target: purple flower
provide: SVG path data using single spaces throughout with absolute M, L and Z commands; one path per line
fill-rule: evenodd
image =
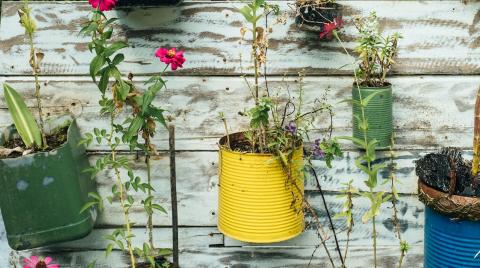
M 294 121 L 290 121 L 286 127 L 285 125 L 285 130 L 293 135 L 296 135 L 297 129 L 296 123 Z
M 325 155 L 324 151 L 321 149 L 320 144 L 320 139 L 316 139 L 313 147 L 312 150 L 313 155 L 318 157 L 323 158 Z

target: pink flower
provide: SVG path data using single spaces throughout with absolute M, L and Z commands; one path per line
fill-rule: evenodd
M 22 261 L 24 261 L 24 265 L 23 268 L 58 268 L 61 267 L 57 264 L 51 264 L 52 260 L 52 258 L 50 257 L 46 257 L 44 258 L 36 256 L 31 256 L 30 258 L 26 258 Z
M 94 8 L 99 8 L 100 11 L 109 11 L 113 9 L 116 5 L 118 0 L 89 0 L 89 2 L 92 6 Z
M 182 64 L 186 61 L 183 54 L 185 52 L 180 50 L 178 51 L 177 52 L 176 48 L 172 48 L 168 49 L 164 48 L 160 48 L 156 50 L 155 55 L 157 57 L 163 62 L 167 64 L 167 65 L 171 65 L 171 69 L 175 71 L 178 67 L 183 68 Z
M 343 27 L 344 23 L 344 22 L 341 17 L 338 17 L 334 19 L 333 22 L 323 24 L 323 30 L 320 34 L 320 38 L 323 39 L 323 38 L 332 39 L 333 35 L 333 32 Z

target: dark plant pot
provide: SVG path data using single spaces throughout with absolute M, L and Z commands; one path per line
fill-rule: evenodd
M 367 134 L 369 141 L 374 139 L 377 140 L 377 149 L 384 149 L 390 146 L 393 133 L 393 119 L 392 96 L 392 87 L 390 84 L 383 87 L 366 87 L 360 86 L 358 89 L 355 84 L 352 89 L 353 109 L 353 136 L 364 141 L 364 132 L 359 128 L 359 124 L 357 117 L 362 118 L 361 108 L 359 104 L 360 98 L 360 94 L 363 99 L 374 93 L 381 92 L 371 99 L 365 109 L 365 117 L 368 123 L 368 127 Z
M 119 0 L 117 6 L 121 7 L 122 6 L 166 6 L 177 5 L 183 2 L 183 0 Z
M 423 183 L 419 179 L 419 194 L 420 200 L 426 204 L 425 214 L 424 239 L 424 268 L 449 267 L 480 267 L 480 259 L 477 255 L 480 250 L 480 221 L 478 221 L 480 214 L 480 198 L 467 197 L 456 195 L 451 195 L 437 190 Z
M 93 227 L 96 217 L 96 210 L 93 208 L 80 214 L 81 209 L 88 200 L 88 193 L 96 190 L 96 185 L 88 173 L 82 171 L 90 166 L 84 148 L 78 145 L 81 138 L 76 122 L 70 119 L 66 142 L 58 148 L 47 152 L 40 152 L 16 158 L 0 159 L 0 188 L 3 192 L 0 196 L 0 206 L 10 247 L 15 250 L 23 250 L 81 238 L 89 234 Z M 4 136 L 1 140 L 9 138 Z
M 335 18 L 341 16 L 342 10 L 342 5 L 335 3 L 330 3 L 323 7 L 307 6 L 297 7 L 298 13 L 295 19 L 296 24 L 302 27 L 302 29 L 321 32 L 323 29 L 325 23 L 333 22 Z

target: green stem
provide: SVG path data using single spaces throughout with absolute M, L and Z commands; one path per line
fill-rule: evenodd
M 362 120 L 364 123 L 364 128 L 362 128 L 364 139 L 365 150 L 367 150 L 368 140 L 368 135 L 367 128 L 365 123 L 366 121 L 365 110 L 363 104 L 363 100 L 356 71 L 354 69 L 355 85 L 357 89 L 360 101 L 360 108 L 361 112 Z M 372 219 L 373 239 L 374 264 L 375 268 L 377 267 L 377 263 L 376 250 L 377 245 L 376 222 L 376 218 L 374 215 Z M 348 56 L 351 56 L 344 44 L 335 31 L 334 35 L 339 42 L 340 42 L 342 47 Z M 370 172 L 371 170 L 371 162 L 368 158 L 367 161 L 367 167 Z M 370 188 L 370 192 L 373 197 L 374 190 L 371 186 Z M 370 175 L 369 178 L 371 180 Z
M 373 245 L 374 263 L 374 267 L 376 268 L 377 266 L 377 241 L 376 224 L 376 218 L 374 215 L 372 219 L 373 235 Z
M 131 263 L 132 268 L 136 268 L 136 262 L 131 239 L 133 237 L 131 229 L 131 223 L 129 217 L 129 209 L 125 205 L 125 200 L 124 193 L 126 194 L 123 183 L 121 177 L 119 169 L 115 165 L 114 169 L 116 180 L 117 186 L 121 195 L 119 197 L 124 217 L 126 232 L 126 241 Z M 110 153 L 112 162 L 115 162 L 117 157 L 116 146 L 112 144 L 112 140 L 114 133 L 114 113 L 111 113 L 110 118 L 110 128 L 111 126 L 110 134 L 107 140 L 108 145 L 111 151 Z
M 148 184 L 151 186 L 152 179 L 151 176 L 151 161 L 150 142 L 150 138 L 148 137 L 145 142 L 145 144 L 147 147 L 146 158 L 147 172 L 147 176 Z M 154 243 L 153 240 L 153 212 L 148 212 L 148 219 L 147 226 L 148 228 L 149 242 L 151 249 L 155 249 Z M 149 198 L 153 197 L 151 188 L 150 186 L 147 191 L 148 198 Z

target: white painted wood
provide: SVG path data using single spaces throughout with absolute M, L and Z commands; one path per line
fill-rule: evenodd
M 471 147 L 472 134 L 474 97 L 480 82 L 480 76 L 417 76 L 413 77 L 395 77 L 390 80 L 394 86 L 394 122 L 397 139 L 396 149 L 414 149 L 437 148 L 443 146 Z M 231 132 L 243 130 L 247 125 L 246 119 L 236 113 L 252 106 L 244 80 L 238 77 L 168 77 L 168 89 L 161 94 L 155 102 L 168 110 L 176 126 L 177 150 L 217 150 L 217 141 L 224 133 L 223 125 L 218 118 L 218 112 L 224 112 Z M 108 120 L 99 117 L 98 99 L 100 95 L 96 87 L 88 77 L 43 77 L 41 81 L 47 85 L 42 87 L 45 111 L 51 115 L 58 115 L 69 111 L 77 117 L 82 132 L 92 131 L 93 127 L 107 127 Z M 340 101 L 350 98 L 352 79 L 347 77 L 330 76 L 326 77 L 305 77 L 304 92 L 306 108 L 311 107 L 315 99 L 321 97 L 325 89 L 330 88 L 329 102 L 334 105 L 334 121 L 335 135 L 351 135 L 351 109 L 349 105 Z M 28 104 L 33 107 L 35 102 L 33 96 L 32 77 L 0 77 L 0 83 L 7 82 L 26 96 Z M 298 82 L 289 77 L 285 83 L 281 77 L 272 77 L 269 84 L 272 92 L 282 85 L 282 94 L 286 94 L 287 85 L 294 97 L 298 93 Z M 5 104 L 0 91 L 0 128 L 10 124 L 11 120 L 5 109 Z M 164 151 L 168 146 L 166 131 L 160 130 L 153 143 Z M 320 130 L 312 135 L 312 139 L 322 134 L 321 129 L 327 127 L 328 118 L 325 113 L 314 123 Z M 136 77 L 137 84 L 140 88 L 147 77 Z M 93 145 L 91 150 L 101 150 L 107 147 Z
M 315 247 L 293 248 L 240 248 L 236 247 L 226 248 L 187 248 L 181 250 L 180 259 L 181 268 L 227 268 L 240 267 L 263 268 L 303 268 L 307 266 Z M 115 251 L 106 259 L 102 251 L 64 252 L 52 252 L 40 250 L 35 254 L 47 254 L 53 257 L 62 267 L 75 268 L 84 268 L 86 263 L 92 260 L 97 260 L 96 268 L 126 268 L 127 259 L 125 255 Z M 369 248 L 364 246 L 352 246 L 349 252 L 349 257 L 347 261 L 348 267 L 357 268 L 373 267 L 373 258 Z M 396 267 L 398 260 L 398 247 L 392 246 L 385 247 L 381 245 L 378 249 L 378 259 L 379 267 L 386 268 L 391 268 Z M 419 246 L 413 246 L 410 250 L 404 262 L 404 267 L 408 267 L 423 268 L 423 263 L 422 257 L 423 251 L 423 247 Z M 312 263 L 310 267 L 315 268 L 331 267 L 328 260 L 325 255 L 324 251 L 320 247 L 315 253 Z M 19 253 L 14 259 L 17 263 L 24 257 L 28 256 L 28 253 Z M 329 249 L 333 252 L 333 247 Z
M 181 260 L 184 267 L 305 267 L 317 243 L 314 232 L 310 230 L 290 241 L 262 246 L 243 243 L 225 237 L 216 230 L 217 190 L 217 140 L 224 132 L 217 116 L 221 110 L 226 114 L 231 130 L 241 130 L 246 124 L 235 114 L 251 103 L 243 80 L 239 76 L 239 54 L 248 55 L 248 47 L 238 45 L 238 29 L 242 24 L 240 16 L 233 10 L 242 4 L 236 2 L 200 2 L 188 1 L 180 7 L 135 8 L 110 12 L 120 18 L 119 38 L 126 38 L 135 48 L 125 50 L 127 62 L 122 68 L 140 75 L 160 71 L 158 61 L 152 55 L 157 46 L 180 46 L 186 49 L 187 64 L 176 76 L 168 76 L 169 88 L 155 101 L 168 109 L 177 128 L 177 156 Z M 341 1 L 345 6 L 344 18 L 348 21 L 355 15 L 377 10 L 384 30 L 388 32 L 399 31 L 403 33 L 398 62 L 393 72 L 400 75 L 390 79 L 394 86 L 395 103 L 394 107 L 397 142 L 396 160 L 398 167 L 399 191 L 402 195 L 399 207 L 403 237 L 413 246 L 403 267 L 421 267 L 423 251 L 423 206 L 416 197 L 416 180 L 413 161 L 423 154 L 441 146 L 471 147 L 474 97 L 480 81 L 479 18 L 480 1 L 464 4 L 460 1 Z M 89 7 L 86 3 L 31 3 L 39 25 L 38 46 L 47 54 L 42 69 L 50 76 L 42 77 L 45 111 L 53 116 L 69 111 L 77 117 L 83 134 L 93 128 L 106 126 L 106 120 L 98 117 L 98 91 L 86 75 L 91 54 L 85 48 L 85 38 L 76 36 L 81 23 L 87 19 Z M 305 93 L 308 105 L 327 87 L 331 88 L 331 102 L 336 103 L 350 96 L 351 66 L 341 70 L 337 68 L 353 60 L 344 55 L 337 42 L 320 42 L 316 34 L 297 30 L 290 15 L 286 25 L 277 27 L 271 41 L 269 70 L 278 76 L 271 78 L 270 87 L 281 85 L 282 75 L 286 72 L 291 75 L 304 68 L 310 76 L 306 77 Z M 17 266 L 9 266 L 9 251 L 0 218 L 0 267 L 20 267 L 19 257 L 32 254 L 51 255 L 64 267 L 85 267 L 90 260 L 98 259 L 97 267 L 126 267 L 127 258 L 117 250 L 106 260 L 101 249 L 106 245 L 101 236 L 124 222 L 117 202 L 113 202 L 100 217 L 94 232 L 86 238 L 41 249 L 13 254 L 10 260 Z M 3 2 L 0 30 L 0 83 L 7 81 L 27 97 L 28 106 L 33 106 L 33 86 L 26 59 L 27 53 L 16 13 L 18 3 Z M 355 167 L 353 159 L 359 153 L 350 149 L 345 158 L 334 161 L 334 169 L 327 170 L 320 161 L 314 161 L 332 215 L 341 210 L 342 200 L 335 198 L 343 183 L 353 178 L 355 187 L 365 190 L 364 177 Z M 368 206 L 368 200 L 357 197 L 354 201 L 356 227 L 352 237 L 349 267 L 372 267 L 371 238 L 371 225 L 359 223 Z M 378 219 L 380 267 L 394 267 L 399 255 L 398 243 L 392 232 L 390 204 L 385 204 Z M 161 153 L 154 161 L 154 185 L 157 189 L 156 200 L 170 212 L 167 154 Z M 351 111 L 347 104 L 335 104 L 335 135 L 349 135 L 351 127 Z M 170 216 L 157 213 L 154 218 L 156 240 L 160 246 L 170 246 Z M 306 179 L 306 195 L 317 211 L 324 227 L 328 229 L 323 203 L 312 177 Z M 145 214 L 138 203 L 131 211 L 136 223 L 134 244 L 139 245 L 145 238 Z M 107 196 L 113 183 L 111 172 L 103 172 L 98 178 L 100 195 Z M 0 128 L 11 123 L 0 92 Z M 319 249 L 311 267 L 329 267 L 324 251 Z M 142 160 L 130 154 L 137 175 L 145 178 L 145 168 Z M 160 150 L 167 150 L 167 134 L 162 129 L 154 140 Z M 343 219 L 334 219 L 342 248 L 345 240 Z M 107 148 L 102 144 L 89 147 L 92 162 Z M 353 27 L 347 26 L 344 37 L 348 46 L 353 47 Z M 325 126 L 325 116 L 318 120 L 317 136 Z M 295 95 L 298 83 L 289 81 L 290 88 Z M 140 86 L 147 77 L 139 76 L 134 79 Z M 424 76 L 403 76 L 406 74 L 433 74 Z M 280 3 L 281 8 L 288 9 L 286 1 Z M 335 256 L 331 237 L 328 243 Z M 388 191 L 388 184 L 379 188 Z M 144 196 L 136 193 L 137 200 Z M 385 152 L 379 156 L 387 159 Z
M 242 53 L 245 67 L 249 52 L 248 46 L 239 44 L 239 29 L 244 19 L 234 10 L 242 5 L 237 2 L 186 2 L 178 7 L 137 8 L 109 12 L 111 16 L 119 17 L 122 25 L 117 33 L 118 38 L 127 38 L 132 47 L 125 50 L 127 64 L 122 65 L 122 70 L 138 74 L 159 72 L 163 67 L 153 55 L 156 48 L 163 46 L 177 46 L 185 49 L 187 60 L 181 74 L 215 75 L 241 73 L 239 60 Z M 376 9 L 385 32 L 401 31 L 404 37 L 400 42 L 399 56 L 393 72 L 404 74 L 480 74 L 478 44 L 480 22 L 476 18 L 480 3 L 474 1 L 467 6 L 460 1 L 344 1 L 343 17 L 349 23 L 355 15 L 366 14 Z M 88 74 L 88 62 L 92 57 L 85 43 L 89 39 L 77 36 L 81 23 L 88 19 L 90 7 L 87 3 L 32 3 L 33 12 L 38 21 L 39 30 L 35 41 L 46 54 L 42 67 L 47 74 Z M 293 74 L 303 69 L 313 74 L 351 73 L 352 65 L 339 71 L 339 68 L 353 62 L 353 58 L 347 57 L 337 42 L 320 42 L 317 33 L 299 31 L 294 22 L 293 12 L 286 2 L 278 2 L 282 10 L 289 11 L 290 16 L 286 24 L 277 27 L 271 36 L 269 53 L 270 57 L 270 73 L 282 74 L 286 72 Z M 26 61 L 18 61 L 26 54 L 27 46 L 23 44 L 23 31 L 19 26 L 16 11 L 18 3 L 6 1 L 3 6 L 0 53 L 0 74 L 30 74 L 30 69 Z M 349 48 L 354 47 L 354 27 L 347 22 L 344 37 Z

